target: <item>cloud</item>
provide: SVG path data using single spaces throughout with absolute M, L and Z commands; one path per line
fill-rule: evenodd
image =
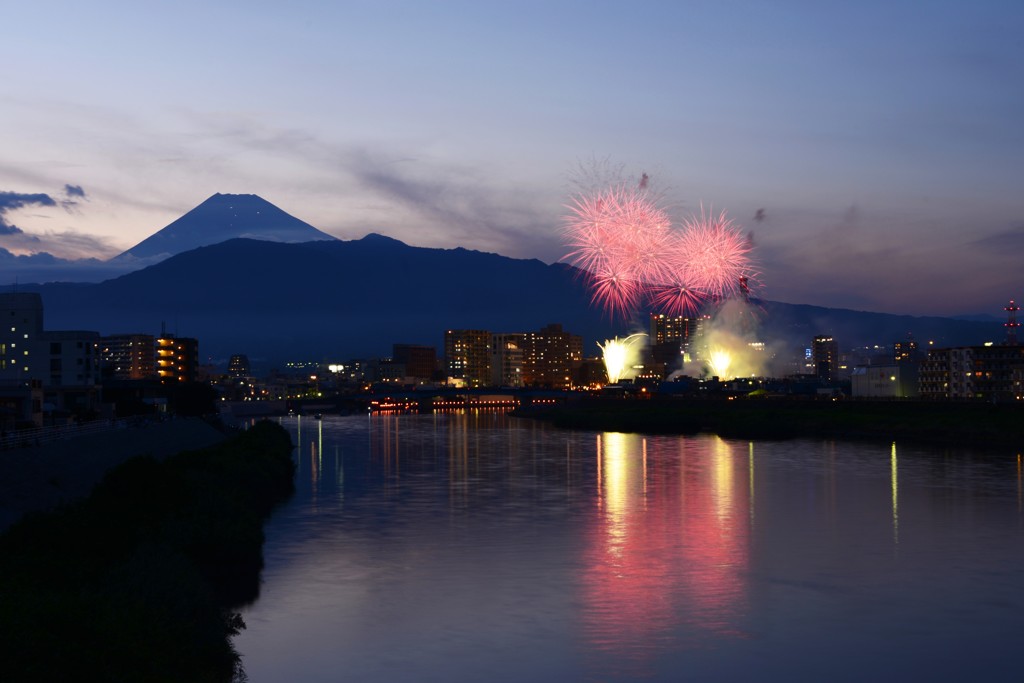
M 73 231 L 47 231 L 41 234 L 28 233 L 8 220 L 6 213 L 32 206 L 49 207 L 60 206 L 70 212 L 79 204 L 75 198 L 87 198 L 82 186 L 66 184 L 63 189 L 66 198 L 59 201 L 48 193 L 23 193 L 0 191 L 0 235 L 3 239 L 3 247 L 8 254 L 22 252 L 20 257 L 39 256 L 36 264 L 45 262 L 47 258 L 62 260 L 66 258 L 76 261 L 81 254 L 102 255 L 116 251 L 109 243 L 108 238 L 96 237 Z
M 8 284 L 15 281 L 23 283 L 70 282 L 98 282 L 122 275 L 138 268 L 139 264 L 130 264 L 114 263 L 93 258 L 77 259 L 64 259 L 47 252 L 40 252 L 24 255 L 18 255 L 0 246 L 0 265 L 5 281 L 1 284 Z
M 1019 252 L 1024 250 L 1024 224 L 1020 224 L 1005 230 L 972 241 L 967 244 L 970 246 L 980 247 L 985 250 L 1000 253 Z
M 251 183 L 246 191 L 257 191 L 267 178 L 247 178 L 253 164 L 239 165 L 240 159 L 273 158 L 275 168 L 283 172 L 277 191 L 285 187 L 297 196 L 322 195 L 328 203 L 343 203 L 346 225 L 331 225 L 322 219 L 299 215 L 329 233 L 359 238 L 368 231 L 383 233 L 417 246 L 452 248 L 456 246 L 498 252 L 511 257 L 539 257 L 555 261 L 564 254 L 559 231 L 563 191 L 530 175 L 525 180 L 502 182 L 499 169 L 484 165 L 464 165 L 440 156 L 433 141 L 410 141 L 360 145 L 342 143 L 303 129 L 277 127 L 242 116 L 217 116 L 187 112 L 188 121 L 198 132 L 193 138 L 202 143 L 204 167 L 199 173 L 232 177 L 236 183 Z
M 773 209 L 767 224 L 773 228 L 759 231 L 755 256 L 763 274 L 759 294 L 768 300 L 895 313 L 946 314 L 980 310 L 989 301 L 1014 296 L 1020 289 L 1020 278 L 1012 258 L 1024 248 L 1024 223 L 1012 219 L 982 232 L 978 227 L 967 233 L 959 220 L 921 222 L 919 217 L 860 202 L 818 212 L 782 206 Z
M 0 214 L 4 213 L 8 211 L 22 208 L 33 205 L 50 206 L 56 206 L 56 201 L 46 193 L 20 193 L 5 191 L 0 191 Z
M 362 187 L 389 203 L 401 205 L 411 215 L 420 235 L 426 233 L 441 244 L 496 251 L 511 256 L 547 254 L 554 260 L 560 257 L 563 249 L 558 232 L 558 216 L 546 211 L 534 192 L 512 187 L 495 188 L 488 185 L 477 170 L 447 166 L 415 164 L 397 164 L 382 160 L 364 152 L 353 160 L 348 170 Z
M 55 200 L 46 193 L 19 193 L 7 191 L 0 191 L 0 235 L 24 235 L 24 231 L 7 220 L 6 215 L 9 211 L 17 210 L 29 206 L 37 205 L 42 206 L 56 206 Z
M 109 238 L 95 236 L 73 231 L 49 231 L 38 234 L 30 234 L 17 229 L 18 233 L 0 231 L 0 236 L 3 240 L 0 246 L 16 253 L 25 254 L 48 253 L 62 259 L 79 260 L 85 255 L 90 256 L 105 257 L 117 253 L 117 248 L 112 246 Z
M 4 248 L 0 247 L 0 261 L 2 261 L 7 265 L 15 264 L 20 265 L 31 265 L 35 266 L 42 265 L 52 265 L 62 260 L 46 252 L 39 252 L 28 255 L 16 255 Z

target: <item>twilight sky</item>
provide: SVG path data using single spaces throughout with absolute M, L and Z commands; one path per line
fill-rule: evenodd
M 109 258 L 151 235 L 214 193 L 254 193 L 342 240 L 379 232 L 418 246 L 471 248 L 552 262 L 565 255 L 559 230 L 574 170 L 602 159 L 633 177 L 648 172 L 678 217 L 710 205 L 753 232 L 765 299 L 908 314 L 1000 313 L 1008 298 L 1024 299 L 1024 3 L 1014 0 L 811 2 L 571 2 L 567 1 L 453 2 L 203 0 L 79 2 L 36 0 L 5 7 L 0 62 L 6 65 L 0 107 L 0 247 L 14 254 Z

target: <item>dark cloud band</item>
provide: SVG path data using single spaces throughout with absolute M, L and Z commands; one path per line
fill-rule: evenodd
M 50 195 L 43 193 L 20 193 L 5 191 L 0 191 L 0 215 L 8 211 L 33 205 L 46 206 L 56 206 L 56 202 Z
M 50 195 L 43 193 L 19 193 L 7 191 L 0 191 L 0 235 L 14 235 L 24 233 L 21 229 L 6 220 L 5 215 L 8 211 L 14 210 L 33 205 L 48 206 L 55 206 L 56 202 Z

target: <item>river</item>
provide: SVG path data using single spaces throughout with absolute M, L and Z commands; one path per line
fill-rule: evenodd
M 754 442 L 699 436 L 654 436 L 557 430 L 543 423 L 484 412 L 280 419 L 296 442 L 297 494 L 268 521 L 261 597 L 242 612 L 248 627 L 234 640 L 251 683 L 290 681 L 713 681 L 1018 680 L 1024 617 L 1024 487 L 1019 454 L 979 454 L 888 444 L 809 440 Z

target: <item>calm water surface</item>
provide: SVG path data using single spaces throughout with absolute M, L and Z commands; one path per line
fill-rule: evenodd
M 242 614 L 249 627 L 235 641 L 251 681 L 723 681 L 1020 680 L 1024 629 L 1024 487 L 1018 454 L 982 457 L 902 446 L 814 441 L 746 442 L 707 436 L 686 437 L 562 431 L 497 412 L 283 419 L 297 446 L 297 494 L 268 523 L 261 597 Z

